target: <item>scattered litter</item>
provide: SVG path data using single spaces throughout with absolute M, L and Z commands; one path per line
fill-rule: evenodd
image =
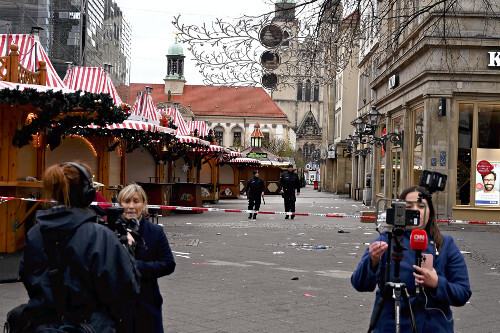
M 294 277 L 290 280 L 299 280 L 299 278 L 298 277 Z
M 313 297 L 313 298 L 316 296 L 309 294 L 304 294 L 303 296 L 309 297 Z
M 461 238 L 457 238 L 458 242 L 459 241 L 463 240 Z
M 363 307 L 362 303 L 360 306 L 361 307 Z
M 185 224 L 190 225 L 193 223 L 188 222 Z
M 165 224 L 159 223 L 158 224 L 158 225 L 163 227 L 164 225 Z
M 194 265 L 204 265 L 207 263 L 203 262 L 201 263 L 191 263 Z
M 217 233 L 217 235 L 221 235 L 221 233 Z
M 357 255 L 357 253 L 349 253 L 349 255 Z
M 361 248 L 359 246 L 355 246 L 356 250 L 357 249 Z
M 289 245 L 293 246 L 297 246 L 299 244 L 295 243 L 292 243 Z
M 366 235 L 370 235 L 374 233 L 368 232 L 363 233 Z
M 344 262 L 338 262 L 338 264 L 342 264 Z
M 295 235 L 298 235 L 296 236 L 304 235 L 304 233 L 299 233 Z
M 463 254 L 471 254 L 471 252 L 467 251 L 459 251 Z
M 364 245 L 370 245 L 370 243 L 364 243 Z
M 273 252 L 273 254 L 284 254 L 284 252 L 282 251 L 276 251 L 278 252 Z
M 317 246 L 316 249 L 326 249 L 326 246 L 325 246 L 319 245 L 321 246 Z
M 350 233 L 350 232 L 342 229 L 337 232 L 339 233 Z
M 495 270 L 496 268 L 495 267 L 491 267 L 491 270 Z
M 244 236 L 247 236 L 247 233 L 244 233 Z

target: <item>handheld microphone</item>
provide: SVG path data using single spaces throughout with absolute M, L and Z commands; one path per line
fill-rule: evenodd
M 411 232 L 410 241 L 411 249 L 415 251 L 416 253 L 416 264 L 414 265 L 421 267 L 422 259 L 422 251 L 426 251 L 428 243 L 427 234 L 425 230 L 415 229 Z M 418 286 L 419 288 L 416 288 L 416 293 L 418 294 L 420 293 L 420 286 Z M 419 284 L 417 283 L 416 283 L 416 287 Z

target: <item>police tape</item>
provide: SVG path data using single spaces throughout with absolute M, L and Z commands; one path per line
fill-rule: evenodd
M 190 211 L 213 212 L 236 213 L 258 214 L 271 215 L 305 216 L 308 217 L 315 216 L 319 217 L 342 218 L 352 218 L 366 220 L 371 220 L 375 223 L 376 216 L 366 216 L 357 214 L 333 213 L 328 214 L 324 213 L 298 213 L 294 212 L 272 211 L 243 210 L 237 209 L 216 208 L 210 207 L 196 207 L 182 206 L 160 205 L 154 205 L 148 204 L 147 209 L 167 210 Z M 479 225 L 500 226 L 500 222 L 482 221 L 452 220 L 437 219 L 438 223 L 471 225 Z M 12 200 L 18 200 L 36 202 L 53 202 L 55 201 L 42 199 L 9 197 L 0 196 L 0 204 Z M 108 202 L 92 202 L 92 205 L 98 205 L 102 208 L 106 208 L 114 205 Z

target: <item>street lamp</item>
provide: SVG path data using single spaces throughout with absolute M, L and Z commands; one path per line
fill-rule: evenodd
M 381 114 L 378 111 L 375 106 L 372 106 L 372 107 L 369 113 L 367 114 L 368 124 L 371 127 L 376 128 L 379 126 L 381 118 Z
M 381 137 L 376 137 L 375 134 L 376 129 L 380 124 L 382 114 L 377 110 L 375 106 L 372 106 L 371 110 L 366 114 L 367 122 L 366 122 L 360 117 L 353 122 L 353 126 L 355 126 L 357 134 L 360 136 L 360 141 L 362 141 L 362 136 L 365 135 L 371 138 L 364 142 L 372 145 L 376 145 L 377 147 L 384 146 L 388 140 L 392 143 L 396 145 L 402 146 L 404 138 L 404 131 L 399 132 L 393 132 L 385 134 Z M 368 124 L 369 130 L 366 127 Z

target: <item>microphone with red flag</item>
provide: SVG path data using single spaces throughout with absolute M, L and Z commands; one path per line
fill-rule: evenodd
M 427 233 L 425 230 L 415 229 L 411 232 L 410 241 L 411 249 L 415 251 L 416 253 L 416 264 L 414 265 L 421 267 L 422 259 L 422 251 L 425 251 L 427 249 L 428 241 L 427 237 Z M 417 295 L 420 291 L 420 286 L 416 290 Z M 417 282 L 416 285 L 418 285 Z

